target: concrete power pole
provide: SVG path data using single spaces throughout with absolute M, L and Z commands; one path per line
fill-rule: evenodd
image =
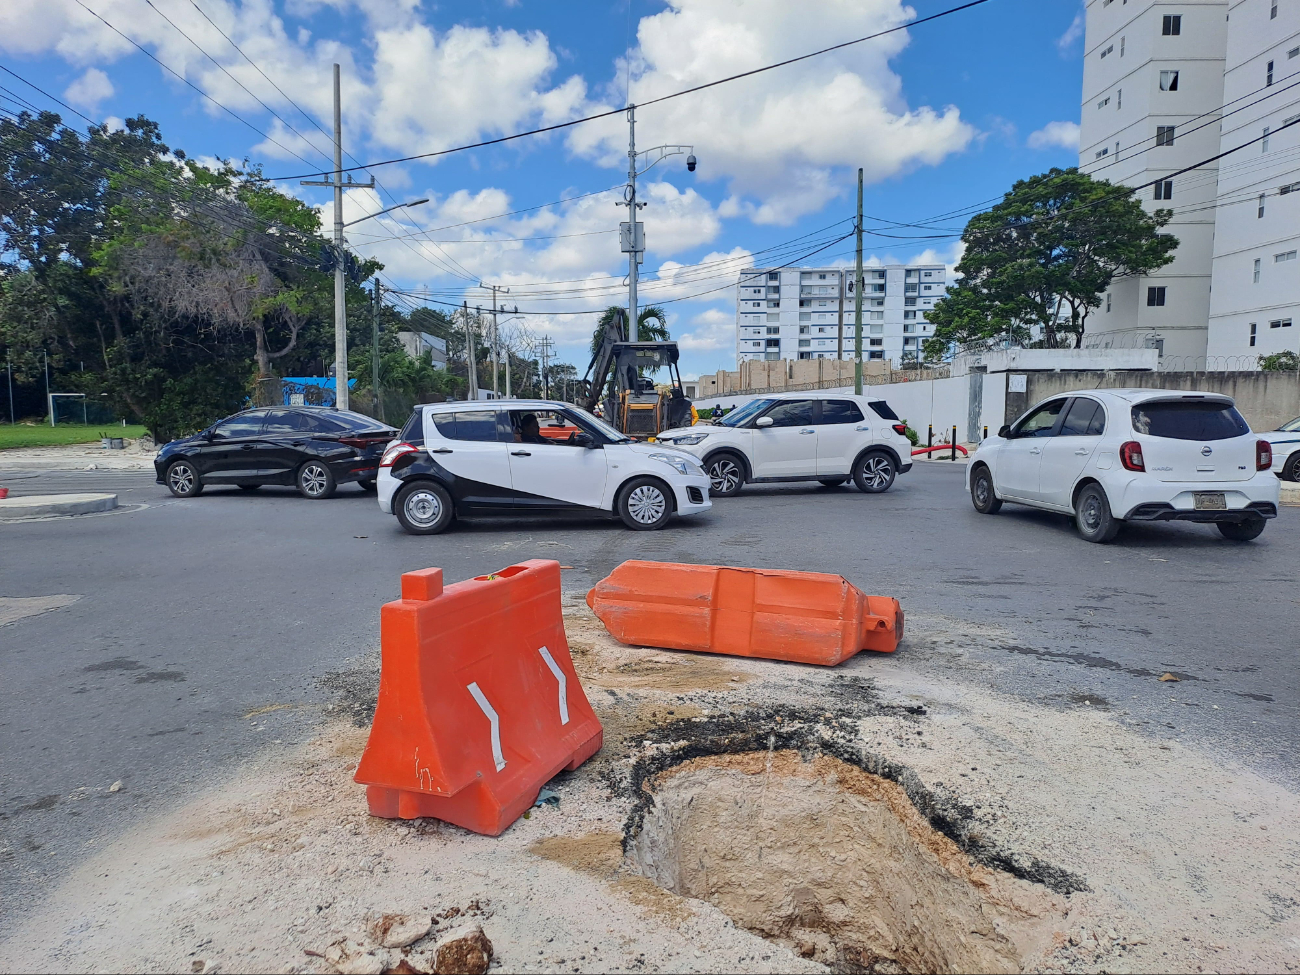
M 637 154 L 635 146 L 635 105 L 628 107 L 627 115 L 629 127 L 629 159 L 628 182 L 625 191 L 625 204 L 628 208 L 629 220 L 621 229 L 621 249 L 628 253 L 629 266 L 628 277 L 628 292 L 629 330 L 628 341 L 636 341 L 639 337 L 637 325 L 637 292 L 639 264 L 644 253 L 644 234 L 643 225 L 637 222 L 637 210 L 644 207 L 645 203 L 638 203 L 636 198 Z
M 335 271 L 334 275 L 335 331 L 335 375 L 336 409 L 348 410 L 349 402 L 347 352 L 346 283 L 342 204 L 343 196 L 340 64 L 335 63 L 333 67 L 334 131 L 334 170 L 330 181 L 302 181 L 302 185 L 332 187 L 334 191 L 334 233 L 333 240 Z M 354 183 L 349 173 L 347 187 L 368 188 L 375 186 L 373 178 L 366 184 Z
M 382 422 L 384 417 L 380 385 L 380 316 L 382 304 L 382 284 L 376 276 L 374 287 L 374 302 L 372 360 L 372 388 L 374 393 L 377 418 Z
M 548 363 L 552 347 L 552 340 L 547 336 L 543 336 L 540 343 L 540 356 L 541 364 L 543 395 L 542 399 L 549 399 L 549 382 Z
M 499 307 L 497 298 L 498 292 L 509 295 L 509 288 L 493 285 L 487 285 L 480 281 L 479 287 L 485 289 L 491 289 L 493 298 L 492 303 L 492 330 L 490 347 L 493 371 L 493 393 L 499 395 L 499 382 L 500 350 L 498 326 L 498 312 L 504 310 Z M 507 365 L 507 393 L 509 384 Z
M 465 334 L 467 369 L 467 388 L 466 399 L 477 401 L 478 397 L 478 391 L 476 371 L 476 353 L 475 342 L 471 332 L 467 302 L 463 302 L 462 312 Z
M 863 171 L 861 167 L 858 172 L 856 227 L 855 299 L 855 394 L 861 397 L 863 389 L 862 340 L 863 265 Z

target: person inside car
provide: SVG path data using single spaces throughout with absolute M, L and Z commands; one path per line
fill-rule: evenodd
M 517 434 L 517 442 L 531 444 L 550 444 L 549 440 L 541 435 L 539 421 L 534 414 L 528 413 L 521 418 L 519 430 Z

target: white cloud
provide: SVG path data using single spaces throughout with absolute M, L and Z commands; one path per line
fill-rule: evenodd
M 1081 9 L 1075 16 L 1068 28 L 1056 41 L 1056 45 L 1062 56 L 1067 56 L 1075 43 L 1085 34 L 1085 14 Z
M 94 112 L 101 102 L 111 97 L 115 91 L 114 87 L 106 74 L 97 68 L 89 68 L 65 90 L 64 97 L 72 104 Z
M 693 144 L 699 160 L 698 178 L 726 180 L 734 197 L 726 212 L 747 215 L 757 223 L 787 224 L 849 190 L 852 168 L 862 165 L 871 183 L 925 164 L 935 164 L 967 145 L 975 134 L 954 106 L 909 108 L 902 94 L 901 80 L 887 64 L 909 42 L 901 32 L 811 60 L 639 110 L 638 145 Z M 639 102 L 806 52 L 847 37 L 862 36 L 904 22 L 913 13 L 898 0 L 827 0 L 812 17 L 801 5 L 771 0 L 740 5 L 731 0 L 669 0 L 668 9 L 640 21 L 633 61 L 631 100 Z M 614 167 L 625 157 L 626 123 L 618 116 L 574 129 L 568 142 L 576 153 Z M 622 82 L 614 82 L 612 97 L 621 100 Z
M 684 351 L 695 352 L 734 349 L 736 344 L 736 320 L 734 310 L 728 311 L 715 307 L 707 309 L 693 317 L 690 323 L 692 327 L 690 331 L 681 333 L 677 338 L 679 345 Z
M 1027 140 L 1028 148 L 1039 150 L 1053 148 L 1059 148 L 1077 151 L 1079 145 L 1080 125 L 1071 121 L 1054 121 L 1049 123 L 1042 128 L 1030 134 Z

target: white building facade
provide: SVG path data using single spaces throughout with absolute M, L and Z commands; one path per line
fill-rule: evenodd
M 1087 0 L 1079 169 L 1093 176 L 1142 189 L 1138 195 L 1147 209 L 1170 208 L 1175 215 L 1165 229 L 1180 241 L 1173 263 L 1150 275 L 1117 279 L 1089 320 L 1085 344 L 1101 347 L 1157 347 L 1174 368 L 1255 368 L 1256 356 L 1300 347 L 1296 322 L 1300 298 L 1300 125 L 1300 75 L 1300 0 Z M 1246 148 L 1179 175 L 1180 170 L 1253 141 Z
M 1224 98 L 1236 110 L 1222 120 L 1223 149 L 1259 140 L 1220 162 L 1207 355 L 1250 369 L 1258 356 L 1300 350 L 1300 169 L 1300 17 L 1300 0 L 1231 0 L 1229 10 Z
M 852 268 L 805 268 L 753 269 L 741 273 L 737 289 L 737 361 L 749 359 L 805 359 L 828 358 L 853 359 L 855 355 L 855 295 Z M 934 334 L 926 313 L 945 294 L 946 268 L 943 264 L 899 265 L 864 267 L 862 359 L 886 359 L 900 365 L 907 359 L 920 359 L 922 342 Z

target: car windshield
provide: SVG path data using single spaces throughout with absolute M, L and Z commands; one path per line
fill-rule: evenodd
M 634 442 L 632 438 L 626 436 L 583 409 L 576 407 L 568 407 L 565 412 L 570 414 L 578 426 L 594 430 L 614 443 L 627 443 Z
M 1300 432 L 1300 417 L 1299 417 L 1287 423 L 1286 423 L 1279 427 L 1279 430 L 1283 432 Z
M 1162 438 L 1197 441 L 1224 440 L 1246 435 L 1251 429 L 1232 404 L 1217 400 L 1170 400 L 1144 402 L 1132 407 L 1132 425 L 1136 433 Z
M 740 426 L 760 413 L 776 401 L 770 398 L 753 400 L 741 407 L 730 412 L 719 421 L 720 425 L 731 427 Z

